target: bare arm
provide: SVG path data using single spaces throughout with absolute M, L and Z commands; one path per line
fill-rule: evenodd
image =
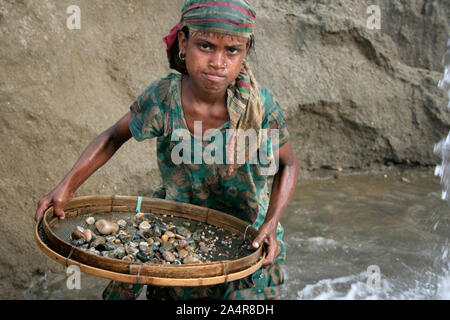
M 268 250 L 266 258 L 262 266 L 264 267 L 271 265 L 278 254 L 278 244 L 276 236 L 276 229 L 280 220 L 281 216 L 289 202 L 294 192 L 298 178 L 299 168 L 299 163 L 294 153 L 290 142 L 289 142 L 279 149 L 279 170 L 275 176 L 273 181 L 269 206 L 264 223 L 259 229 L 258 234 L 253 243 L 253 247 L 258 248 L 264 241 L 268 246 Z
M 42 217 L 44 212 L 53 205 L 56 215 L 63 219 L 65 215 L 62 209 L 64 203 L 71 199 L 78 188 L 99 168 L 106 163 L 123 144 L 131 138 L 131 133 L 129 129 L 129 123 L 131 119 L 131 113 L 129 112 L 114 125 L 102 133 L 89 144 L 71 170 L 58 185 L 55 189 L 39 201 L 37 210 L 35 214 L 35 221 L 39 221 Z

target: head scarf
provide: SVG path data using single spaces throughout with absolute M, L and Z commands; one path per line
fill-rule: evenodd
M 186 25 L 190 32 L 207 32 L 220 33 L 247 38 L 252 36 L 256 18 L 256 13 L 246 0 L 223 0 L 219 1 L 209 0 L 188 0 L 184 5 L 180 22 L 172 28 L 169 34 L 163 39 L 167 46 L 167 53 L 171 68 L 185 74 L 187 73 L 184 62 L 179 59 L 178 34 Z M 227 105 L 230 121 L 230 129 L 234 129 L 234 132 L 245 131 L 251 129 L 256 130 L 257 136 L 257 149 L 259 149 L 260 141 L 260 130 L 262 125 L 263 107 L 260 98 L 259 88 L 247 62 L 244 60 L 241 72 L 233 83 L 227 88 Z M 229 176 L 241 165 L 236 163 L 238 152 L 243 152 L 242 148 L 238 149 L 236 135 L 233 135 L 227 143 L 227 163 L 233 163 L 227 167 Z M 252 156 L 247 145 L 247 150 L 245 158 L 247 162 Z

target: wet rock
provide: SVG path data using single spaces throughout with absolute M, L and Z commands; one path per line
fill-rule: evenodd
M 168 231 L 164 234 L 168 236 L 168 238 L 175 238 L 175 234 L 171 231 Z
M 177 250 L 179 249 L 183 249 L 187 247 L 190 244 L 185 240 L 182 240 L 178 241 L 177 247 L 176 245 Z
M 151 226 L 149 222 L 148 221 L 144 221 L 140 223 L 139 228 L 141 231 L 146 232 L 150 230 Z
M 72 243 L 73 245 L 79 247 L 77 246 L 81 246 L 86 243 L 85 239 L 83 238 L 78 238 L 80 239 L 72 240 Z
M 148 262 L 150 259 L 146 254 L 140 251 L 136 254 L 136 258 L 142 262 Z
M 95 248 L 101 244 L 102 244 L 106 243 L 106 239 L 103 237 L 100 236 L 98 237 L 92 241 L 90 246 L 91 248 Z
M 122 246 L 118 247 L 113 251 L 113 253 L 114 257 L 118 259 L 123 259 L 121 258 L 125 257 L 126 253 L 125 248 Z
M 105 238 L 107 242 L 115 242 L 113 241 L 117 238 L 116 237 L 112 236 L 106 236 Z
M 150 236 L 147 240 L 148 244 L 150 245 L 154 243 L 153 237 L 152 239 Z
M 108 221 L 104 219 L 99 219 L 95 224 L 95 226 L 99 233 L 103 235 L 109 235 L 113 233 L 115 233 L 119 230 L 119 226 L 115 223 Z
M 90 229 L 86 229 L 83 233 L 84 239 L 85 237 L 86 242 L 90 242 L 91 241 L 93 237 L 92 233 Z
M 178 256 L 180 259 L 184 259 L 189 254 L 187 250 L 183 249 L 182 249 L 178 251 Z
M 169 238 L 167 234 L 163 234 L 165 235 L 161 236 L 161 240 L 163 243 L 168 241 L 168 237 Z
M 176 228 L 178 234 L 184 237 L 188 237 L 190 236 L 190 232 L 186 228 L 182 226 L 178 226 L 177 229 Z
M 133 256 L 133 257 L 137 255 L 136 254 L 140 251 L 137 248 L 130 246 L 126 244 L 125 245 L 125 250 L 127 254 Z
M 171 252 L 166 250 L 162 254 L 163 258 L 168 262 L 170 262 L 170 263 L 175 261 L 175 257 Z
M 164 233 L 169 230 L 168 229 L 167 227 L 161 220 L 157 219 L 155 221 L 155 227 L 158 227 L 161 232 Z
M 152 232 L 154 236 L 156 236 L 160 237 L 162 234 L 162 233 L 159 227 L 158 226 L 154 226 L 153 231 L 154 232 Z
M 84 240 L 84 236 L 83 232 L 79 231 L 81 230 L 77 230 L 73 232 L 71 236 L 73 240 L 77 240 L 83 238 Z
M 89 217 L 87 218 L 86 218 L 85 222 L 87 223 L 85 224 L 92 225 L 96 222 L 94 221 L 96 221 L 94 217 Z
M 145 216 L 144 213 L 139 212 L 138 214 L 137 212 L 135 216 L 136 220 L 140 221 L 143 221 Z
M 125 220 L 121 219 L 117 221 L 117 225 L 118 224 L 120 228 L 126 228 L 127 224 L 127 222 Z
M 196 257 L 192 255 L 190 255 L 186 256 L 183 260 L 183 264 L 196 264 L 201 263 L 200 259 L 199 259 Z
M 173 245 L 169 242 L 162 242 L 161 247 L 165 249 L 166 250 L 171 250 L 173 249 Z
M 134 257 L 131 255 L 128 255 L 124 256 L 121 260 L 128 262 L 132 262 L 134 261 Z

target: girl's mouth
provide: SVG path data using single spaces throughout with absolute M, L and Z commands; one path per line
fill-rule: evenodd
M 217 75 L 204 73 L 203 76 L 208 80 L 214 82 L 222 82 L 226 80 L 226 77 Z

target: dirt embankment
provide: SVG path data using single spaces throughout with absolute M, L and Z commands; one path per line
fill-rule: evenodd
M 134 99 L 149 83 L 169 72 L 161 39 L 178 20 L 183 1 L 140 0 L 129 3 L 103 0 L 43 1 L 0 0 L 0 128 L 1 132 L 0 189 L 0 298 L 22 298 L 34 275 L 59 267 L 38 251 L 32 236 L 33 216 L 37 201 L 57 184 L 77 159 L 83 149 L 93 138 L 120 118 Z M 450 8 L 446 0 L 436 1 L 378 1 L 381 11 L 381 30 L 367 30 L 367 7 L 374 1 L 319 1 L 279 0 L 254 1 L 258 16 L 256 55 L 251 58 L 253 68 L 261 84 L 269 88 L 276 94 L 285 114 L 297 154 L 304 169 L 315 169 L 325 167 L 361 168 L 388 162 L 431 165 L 437 162 L 432 153 L 433 145 L 448 133 L 450 123 L 446 97 L 436 86 L 442 75 L 441 59 L 449 33 Z M 158 180 L 153 150 L 154 142 L 142 143 L 128 142 L 111 161 L 82 186 L 77 194 L 110 194 L 149 195 Z M 68 17 L 67 8 L 75 3 L 81 10 L 81 30 L 68 30 L 66 22 Z

